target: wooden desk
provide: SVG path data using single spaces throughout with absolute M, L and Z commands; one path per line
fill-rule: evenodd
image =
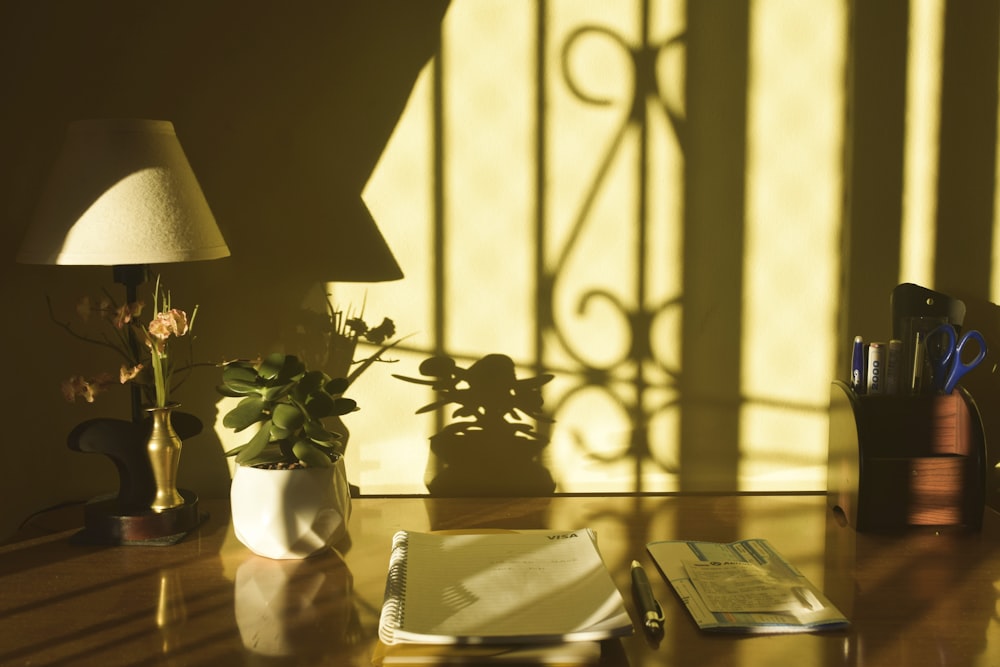
M 558 497 L 549 499 L 486 499 L 364 498 L 355 500 L 350 543 L 337 553 L 302 561 L 272 561 L 254 556 L 235 540 L 228 522 L 228 501 L 206 502 L 211 518 L 198 532 L 174 547 L 88 547 L 69 544 L 71 531 L 55 529 L 83 512 L 42 515 L 12 543 L 0 547 L 0 664 L 5 665 L 232 665 L 289 664 L 369 665 L 382 596 L 391 534 L 402 527 L 417 530 L 486 527 L 595 527 L 604 557 L 631 608 L 628 565 L 635 556 L 653 568 L 643 546 L 647 540 L 676 538 L 727 541 L 743 537 L 767 537 L 853 620 L 851 630 L 827 634 L 741 638 L 700 633 L 665 582 L 652 571 L 654 588 L 667 614 L 667 633 L 656 647 L 642 633 L 607 645 L 606 664 L 655 665 L 886 665 L 1000 665 L 1000 628 L 997 613 L 1000 584 L 1000 519 L 989 511 L 981 533 L 923 528 L 896 535 L 863 535 L 837 525 L 822 495 L 748 496 L 683 496 Z

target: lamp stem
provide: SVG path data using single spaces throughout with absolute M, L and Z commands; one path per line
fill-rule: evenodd
M 126 304 L 134 303 L 137 299 L 137 287 L 146 280 L 147 267 L 143 265 L 114 265 L 113 270 L 113 278 L 115 282 L 124 285 L 126 293 Z M 131 415 L 133 423 L 139 424 L 143 418 L 141 387 L 133 381 L 130 385 L 131 395 Z M 128 331 L 128 343 L 133 359 L 139 359 L 139 343 L 130 327 Z

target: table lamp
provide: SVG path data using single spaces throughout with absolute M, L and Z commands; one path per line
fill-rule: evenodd
M 65 142 L 53 168 L 17 256 L 17 262 L 33 264 L 113 266 L 113 278 L 126 287 L 126 304 L 136 300 L 136 287 L 145 280 L 146 265 L 223 258 L 230 253 L 170 122 L 132 119 L 80 120 L 69 125 Z
M 223 258 L 230 253 L 170 122 L 134 119 L 97 119 L 70 123 L 62 149 L 55 163 L 16 258 L 19 263 L 61 265 L 104 265 L 113 267 L 113 280 L 125 286 L 127 304 L 137 301 L 136 288 L 145 280 L 147 265 Z M 168 511 L 149 512 L 148 498 L 152 476 L 145 449 L 134 442 L 144 437 L 140 388 L 132 384 L 132 422 L 107 419 L 88 420 L 70 435 L 71 448 L 108 454 L 118 468 L 121 486 L 118 496 L 102 503 L 88 503 L 85 530 L 94 541 L 117 543 L 176 541 L 200 522 L 195 495 L 182 493 L 185 503 Z M 200 432 L 200 421 L 189 415 L 193 423 L 177 424 L 178 434 L 184 429 Z

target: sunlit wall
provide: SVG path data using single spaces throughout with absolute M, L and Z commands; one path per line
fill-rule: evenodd
M 545 370 L 557 376 L 545 389 L 546 404 L 554 413 L 548 461 L 561 491 L 678 489 L 686 468 L 678 447 L 680 336 L 684 307 L 683 264 L 713 260 L 683 256 L 684 208 L 686 40 L 684 2 L 458 1 L 453 3 L 444 23 L 441 53 L 423 70 L 395 132 L 365 191 L 365 198 L 408 277 L 405 291 L 393 286 L 332 286 L 339 300 L 366 301 L 372 316 L 391 315 L 407 338 L 391 372 L 414 376 L 419 360 L 441 351 L 466 364 L 487 353 L 500 352 L 515 358 L 525 376 Z M 743 284 L 742 339 L 738 372 L 740 379 L 738 484 L 743 489 L 816 489 L 825 486 L 828 384 L 835 374 L 842 183 L 847 15 L 844 1 L 802 3 L 763 1 L 751 3 L 746 121 L 745 254 L 741 265 L 713 267 Z M 372 400 L 417 408 L 427 402 L 383 371 L 361 379 L 369 407 L 351 418 L 352 432 L 369 434 L 378 442 L 351 450 L 349 464 L 364 492 L 422 492 L 427 436 L 440 424 L 426 415 L 415 433 L 412 420 L 386 424 Z
M 938 153 L 937 146 L 940 118 L 939 106 L 944 10 L 943 0 L 923 0 L 912 4 L 908 29 L 910 36 L 908 55 L 906 115 L 906 146 L 904 169 L 904 190 L 900 269 L 900 281 L 926 285 L 933 283 L 933 259 Z
M 840 302 L 838 288 L 843 187 L 843 142 L 845 111 L 846 4 L 838 1 L 804 3 L 763 1 L 752 3 L 748 121 L 747 200 L 743 356 L 743 395 L 741 450 L 745 457 L 740 479 L 745 488 L 822 488 L 825 484 L 826 409 L 831 379 L 839 376 L 834 365 L 836 318 Z

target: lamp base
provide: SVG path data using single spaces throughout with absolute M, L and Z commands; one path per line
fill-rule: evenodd
M 148 510 L 138 514 L 126 513 L 116 495 L 98 496 L 85 505 L 85 527 L 71 538 L 72 542 L 78 544 L 124 546 L 170 546 L 182 540 L 208 518 L 208 514 L 199 512 L 197 495 L 193 491 L 178 489 L 185 503 L 177 507 L 157 512 Z
M 74 451 L 104 454 L 115 464 L 119 474 L 119 493 L 97 496 L 85 505 L 85 527 L 71 539 L 74 543 L 104 545 L 152 545 L 167 546 L 176 544 L 208 517 L 198 511 L 198 496 L 190 490 L 178 489 L 184 502 L 179 506 L 155 513 L 150 507 L 157 493 L 146 445 L 150 430 L 149 424 L 108 418 L 96 418 L 81 423 L 68 436 L 68 446 Z M 181 438 L 195 437 L 203 426 L 197 417 L 176 411 L 173 415 L 175 430 Z

